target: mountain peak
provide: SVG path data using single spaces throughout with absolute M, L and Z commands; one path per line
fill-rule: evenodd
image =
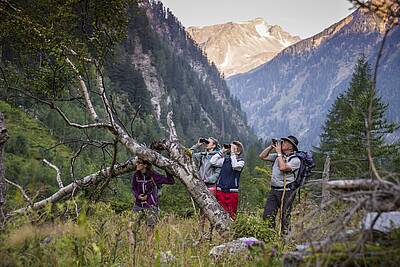
M 297 36 L 293 36 L 286 32 L 279 25 L 269 25 L 263 18 L 259 17 L 251 20 L 238 22 L 231 22 L 203 27 L 189 27 L 187 30 L 191 36 L 203 49 L 211 61 L 213 61 L 218 68 L 226 77 L 245 72 L 255 68 L 273 58 L 275 55 L 288 46 L 295 43 L 301 39 Z
M 259 17 L 252 19 L 238 22 L 234 24 L 258 24 L 263 23 L 267 24 L 263 18 Z

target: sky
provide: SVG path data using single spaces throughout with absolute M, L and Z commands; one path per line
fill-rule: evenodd
M 181 22 L 185 27 L 194 26 L 203 26 L 229 22 L 231 21 L 236 22 L 250 20 L 259 17 L 263 18 L 268 24 L 278 25 L 291 34 L 300 36 L 303 39 L 316 34 L 333 24 L 339 21 L 354 11 L 349 1 L 345 0 L 247 0 L 243 1 L 237 0 L 161 0 L 166 7 L 170 8 L 172 12 Z

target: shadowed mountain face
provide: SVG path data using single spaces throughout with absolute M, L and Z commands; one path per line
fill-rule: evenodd
M 237 74 L 246 72 L 268 61 L 285 48 L 299 41 L 300 37 L 292 36 L 277 25 L 269 25 L 261 18 L 257 18 L 253 20 L 235 23 L 231 22 L 227 23 L 202 27 L 190 27 L 186 30 L 190 35 L 201 47 L 211 61 L 215 63 L 219 70 L 227 77 Z
M 249 122 L 259 136 L 264 138 L 292 134 L 298 136 L 301 141 L 303 147 L 309 148 L 313 145 L 318 145 L 321 129 L 329 109 L 338 95 L 342 93 L 348 88 L 355 64 L 359 57 L 364 54 L 373 68 L 376 61 L 377 53 L 383 37 L 384 26 L 376 16 L 358 10 L 343 20 L 311 38 L 301 41 L 287 48 L 277 55 L 274 59 L 254 70 L 244 74 L 231 77 L 228 82 L 232 93 L 240 99 L 243 108 L 247 114 Z M 395 121 L 400 121 L 400 30 L 398 26 L 391 31 L 387 38 L 378 74 L 377 84 L 378 92 L 389 105 L 388 112 L 388 118 Z

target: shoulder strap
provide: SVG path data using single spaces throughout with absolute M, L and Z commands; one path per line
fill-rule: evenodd
M 291 159 L 296 158 L 296 157 L 300 159 L 301 162 L 301 158 L 295 153 L 289 156 L 287 161 L 289 162 Z

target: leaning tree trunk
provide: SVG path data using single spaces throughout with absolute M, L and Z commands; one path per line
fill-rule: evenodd
M 163 147 L 169 154 L 169 158 L 163 157 L 156 152 L 140 145 L 133 139 L 126 134 L 118 125 L 114 126 L 116 131 L 114 133 L 119 139 L 122 144 L 134 154 L 142 158 L 150 161 L 155 165 L 163 169 L 167 170 L 183 182 L 190 194 L 211 223 L 222 237 L 227 237 L 229 234 L 231 220 L 228 214 L 221 206 L 216 199 L 207 188 L 203 181 L 199 178 L 195 167 L 191 158 L 185 153 L 185 149 L 180 143 L 176 134 L 172 119 L 172 112 L 170 112 L 167 117 L 171 135 L 170 140 L 163 143 Z
M 8 137 L 7 129 L 6 129 L 4 116 L 0 111 L 0 209 L 1 209 L 5 202 L 6 198 L 6 189 L 4 177 L 5 175 L 4 152 L 4 147 Z

